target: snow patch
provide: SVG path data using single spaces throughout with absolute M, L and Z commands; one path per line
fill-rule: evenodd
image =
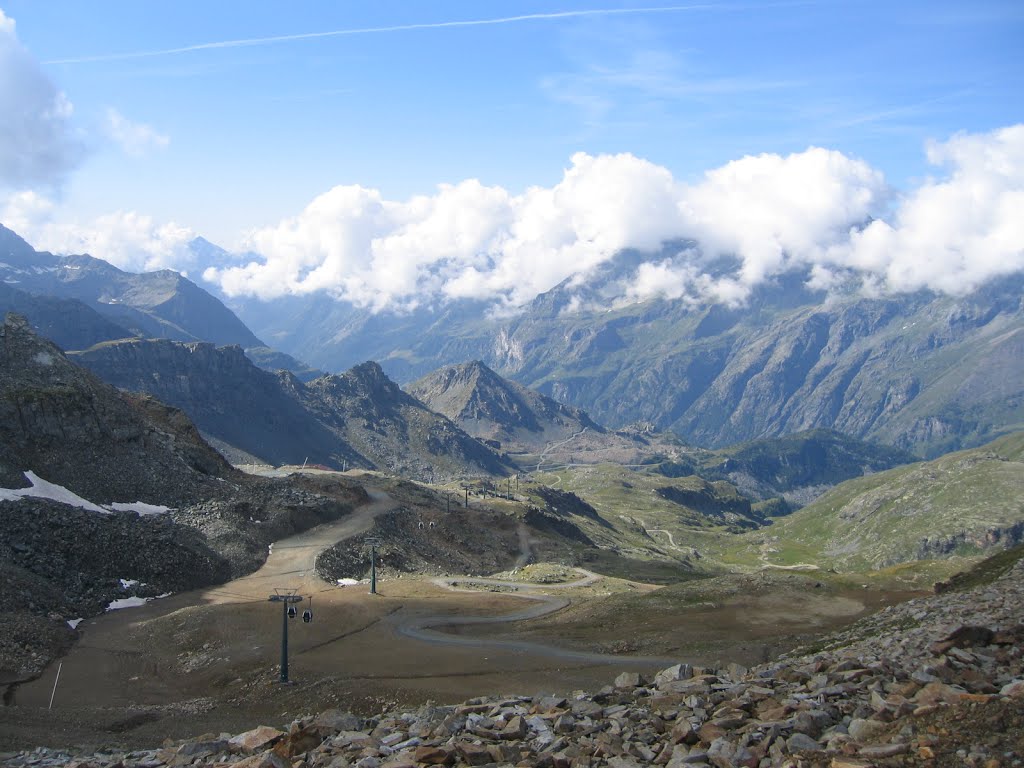
M 134 597 L 123 598 L 112 601 L 106 608 L 106 611 L 111 611 L 134 607 L 138 607 L 144 605 L 148 602 L 147 598 L 132 596 Z
M 153 600 L 165 598 L 171 595 L 171 591 L 154 597 L 131 597 L 114 600 L 106 607 L 106 611 L 110 611 L 142 606 Z
M 14 489 L 0 488 L 0 501 L 14 501 L 28 497 L 47 499 L 68 505 L 103 514 L 109 514 L 113 511 L 133 511 L 140 515 L 150 515 L 167 513 L 171 511 L 169 507 L 141 502 L 115 502 L 106 507 L 92 503 L 64 487 L 41 479 L 30 470 L 23 473 L 32 485 L 28 488 Z M 46 365 L 52 364 L 53 357 L 43 352 L 36 355 L 36 362 Z M 44 354 L 50 362 L 44 362 L 39 359 Z
M 124 589 L 137 585 L 140 583 L 138 580 L 132 579 L 120 579 L 121 587 Z
M 41 351 L 34 354 L 33 361 L 36 363 L 43 366 L 52 366 L 54 363 L 54 357 L 49 352 Z
M 85 619 L 81 618 L 77 618 L 75 619 L 71 619 L 67 620 L 67 623 L 71 629 L 76 629 L 79 624 Z
M 364 583 L 359 580 L 350 578 L 342 578 L 337 580 L 337 585 L 340 587 L 352 586 Z
M 109 510 L 90 502 L 67 489 L 39 478 L 35 473 L 30 470 L 23 473 L 32 485 L 30 488 L 16 489 L 0 489 L 0 500 L 16 501 L 23 497 L 32 497 L 48 499 L 72 506 L 104 514 L 109 514 Z
M 134 502 L 130 503 L 120 502 L 114 502 L 108 506 L 115 511 L 133 511 L 140 515 L 149 515 L 162 514 L 170 512 L 171 508 L 160 505 L 154 505 L 142 502 Z

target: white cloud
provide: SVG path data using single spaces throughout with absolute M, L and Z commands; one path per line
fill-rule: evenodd
M 247 246 L 265 256 L 265 261 L 206 273 L 229 294 L 250 293 L 265 297 L 326 290 L 355 303 L 375 308 L 406 307 L 443 298 L 474 298 L 518 306 L 566 278 L 586 273 L 625 247 L 654 248 L 677 233 L 683 224 L 678 206 L 679 187 L 667 170 L 628 154 L 596 157 L 581 153 L 574 156 L 560 183 L 550 188 L 535 187 L 516 197 L 499 187 L 487 187 L 474 180 L 439 187 L 436 194 L 399 202 L 385 201 L 377 191 L 358 187 L 337 187 L 317 198 L 299 215 L 251 234 Z
M 926 288 L 959 295 L 974 289 L 991 278 L 1024 270 L 1024 125 L 1016 125 L 984 134 L 959 134 L 946 142 L 929 144 L 928 161 L 950 171 L 946 178 L 929 180 L 902 199 L 891 221 L 877 220 L 828 255 L 831 262 L 841 267 L 875 274 L 885 291 L 909 291 Z
M 107 136 L 120 146 L 126 154 L 136 157 L 140 157 L 152 151 L 166 148 L 170 141 L 169 137 L 158 132 L 149 125 L 130 121 L 114 108 L 107 108 L 105 128 Z
M 57 89 L 17 38 L 14 20 L 0 11 L 0 186 L 19 188 L 38 184 L 57 186 L 78 163 L 84 154 L 84 148 L 71 125 L 72 105 L 65 95 Z
M 23 237 L 32 240 L 50 218 L 54 210 L 53 202 L 33 190 L 23 190 L 12 194 L 3 201 L 3 206 L 0 210 L 0 222 Z
M 36 248 L 57 253 L 86 253 L 106 261 L 124 270 L 137 272 L 170 269 L 186 273 L 196 266 L 196 257 L 189 247 L 189 242 L 196 236 L 192 230 L 173 223 L 157 223 L 150 216 L 131 211 L 119 211 L 98 218 L 86 224 L 71 223 L 37 222 L 35 226 L 23 231 L 12 226 Z
M 402 202 L 385 201 L 377 190 L 340 186 L 319 197 L 297 216 L 251 234 L 249 246 L 266 261 L 206 273 L 229 294 L 248 293 L 266 297 L 325 290 L 360 305 L 380 309 L 453 298 L 475 298 L 517 308 L 567 278 L 581 279 L 625 247 L 654 251 L 673 238 L 696 237 L 707 254 L 737 254 L 743 264 L 737 275 L 711 280 L 701 277 L 693 253 L 645 266 L 621 292 L 626 299 L 639 301 L 657 294 L 676 298 L 697 293 L 730 302 L 740 301 L 751 286 L 798 263 L 812 263 L 831 245 L 848 240 L 850 228 L 882 209 L 889 193 L 880 174 L 864 163 L 827 150 L 813 148 L 795 155 L 747 157 L 710 172 L 699 184 L 688 186 L 677 182 L 668 170 L 632 155 L 575 155 L 559 183 L 550 188 L 534 187 L 517 196 L 474 180 L 439 187 L 435 195 Z
M 747 156 L 712 170 L 690 185 L 677 181 L 667 169 L 631 155 L 575 155 L 557 185 L 530 188 L 519 195 L 472 180 L 438 186 L 434 193 L 400 201 L 387 200 L 379 191 L 358 186 L 337 186 L 315 199 L 297 215 L 249 234 L 246 247 L 261 255 L 242 265 L 208 268 L 203 276 L 230 295 L 249 294 L 266 298 L 322 291 L 376 311 L 400 311 L 462 298 L 490 302 L 496 312 L 513 311 L 559 283 L 580 284 L 625 247 L 657 253 L 603 292 L 611 305 L 661 298 L 740 305 L 754 287 L 795 268 L 807 272 L 811 287 L 827 290 L 856 281 L 871 295 L 925 288 L 956 294 L 969 291 L 990 278 L 1024 268 L 1024 124 L 984 134 L 963 134 L 927 147 L 929 157 L 942 175 L 897 198 L 876 169 L 843 153 L 814 147 L 794 154 Z M 37 195 L 21 193 L 8 199 L 5 217 L 36 226 L 29 239 L 39 247 L 60 252 L 89 252 L 128 270 L 202 267 L 188 246 L 194 232 L 135 212 L 118 212 L 84 225 L 49 222 L 50 203 Z M 698 244 L 671 255 L 664 244 L 691 239 Z

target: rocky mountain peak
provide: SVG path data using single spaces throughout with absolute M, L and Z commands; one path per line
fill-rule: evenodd
M 0 224 L 0 261 L 10 266 L 22 269 L 33 266 L 38 261 L 36 251 L 22 238 L 14 232 Z
M 45 479 L 99 503 L 140 501 L 172 505 L 204 497 L 203 487 L 214 477 L 228 477 L 234 472 L 200 436 L 193 425 L 181 413 L 149 399 L 123 393 L 71 362 L 57 346 L 35 334 L 25 318 L 9 314 L 0 328 L 0 483 L 12 488 L 24 485 L 23 473 L 30 470 Z

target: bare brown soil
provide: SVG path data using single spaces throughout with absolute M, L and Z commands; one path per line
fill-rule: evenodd
M 14 689 L 0 719 L 0 751 L 37 746 L 144 746 L 203 733 L 238 732 L 260 723 L 279 725 L 298 715 L 334 707 L 370 714 L 398 705 L 459 702 L 481 694 L 593 691 L 611 682 L 620 670 L 651 670 L 666 663 L 640 663 L 628 655 L 658 655 L 698 664 L 716 661 L 749 663 L 840 625 L 901 596 L 869 593 L 795 596 L 807 588 L 784 575 L 756 590 L 741 588 L 732 596 L 679 609 L 695 592 L 674 600 L 669 592 L 610 578 L 558 594 L 571 600 L 568 609 L 529 623 L 458 627 L 459 634 L 477 636 L 482 642 L 472 645 L 406 638 L 399 630 L 430 616 L 495 616 L 523 611 L 526 601 L 502 591 L 454 592 L 421 577 L 378 581 L 378 595 L 370 595 L 365 585 L 341 588 L 318 581 L 312 569 L 316 553 L 332 543 L 366 530 L 374 517 L 394 505 L 380 493 L 373 502 L 346 519 L 278 543 L 262 570 L 218 588 L 173 596 L 140 608 L 109 613 L 81 624 L 82 639 L 62 661 L 52 710 L 47 709 L 58 668 L 53 664 L 39 679 Z M 278 683 L 283 609 L 267 599 L 278 589 L 312 596 L 312 622 L 289 621 L 291 684 Z M 486 641 L 499 638 L 625 655 L 620 660 L 567 658 L 534 646 L 493 646 Z

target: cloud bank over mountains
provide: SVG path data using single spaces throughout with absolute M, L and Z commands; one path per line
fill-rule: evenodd
M 231 295 L 248 294 L 265 298 L 322 291 L 373 310 L 404 309 L 454 298 L 472 298 L 515 309 L 564 280 L 581 280 L 625 247 L 656 252 L 665 242 L 692 238 L 700 247 L 641 265 L 620 287 L 619 301 L 640 301 L 658 296 L 741 303 L 753 287 L 797 267 L 811 270 L 813 285 L 824 288 L 855 278 L 871 293 L 902 292 L 926 288 L 954 294 L 968 292 L 991 278 L 1024 268 L 1024 124 L 984 134 L 961 134 L 926 147 L 937 174 L 901 197 L 870 165 L 836 151 L 813 147 L 795 154 L 747 156 L 710 171 L 694 183 L 678 182 L 667 169 L 631 155 L 575 155 L 558 185 L 531 188 L 519 195 L 472 180 L 438 187 L 435 194 L 401 202 L 386 200 L 377 190 L 341 185 L 318 197 L 298 215 L 252 233 L 246 245 L 264 258 L 241 266 L 207 270 L 205 277 Z M 737 265 L 731 273 L 710 275 L 705 264 L 724 255 Z
M 740 304 L 754 287 L 796 267 L 808 271 L 814 287 L 826 288 L 855 281 L 866 292 L 879 294 L 927 288 L 953 294 L 968 292 L 989 279 L 1024 269 L 1024 125 L 1015 125 L 988 133 L 958 135 L 925 148 L 936 174 L 903 195 L 890 187 L 879 170 L 842 152 L 814 147 L 791 155 L 765 154 L 737 159 L 689 183 L 675 179 L 669 170 L 633 155 L 575 155 L 557 185 L 530 188 L 518 195 L 473 179 L 439 186 L 434 193 L 400 201 L 388 200 L 377 190 L 356 185 L 338 186 L 317 197 L 297 215 L 249 233 L 243 246 L 260 257 L 233 266 L 206 265 L 188 245 L 195 231 L 133 212 L 117 212 L 80 227 L 47 223 L 47 200 L 32 196 L 8 199 L 5 221 L 23 224 L 36 246 L 60 252 L 89 252 L 128 270 L 172 268 L 202 276 L 228 294 L 266 298 L 323 292 L 375 311 L 402 311 L 455 299 L 475 299 L 493 304 L 495 311 L 512 311 L 563 281 L 581 281 L 625 247 L 660 254 L 616 284 L 612 302 L 629 303 L 659 297 Z M 665 242 L 696 241 L 699 246 L 676 253 L 662 249 Z

